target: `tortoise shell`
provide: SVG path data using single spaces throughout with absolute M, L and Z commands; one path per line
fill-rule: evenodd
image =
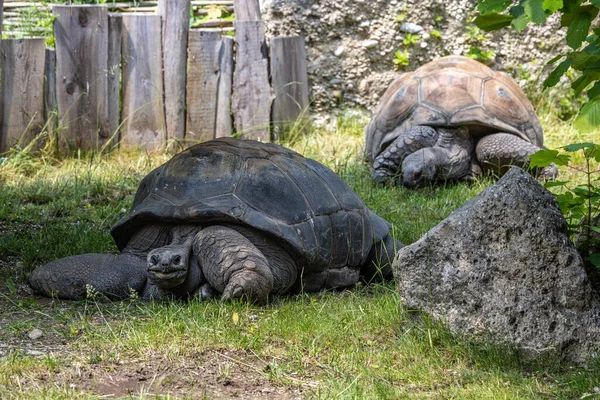
M 141 226 L 151 223 L 199 224 L 204 226 L 223 222 L 246 225 L 257 229 L 276 239 L 311 270 L 362 265 L 367 258 L 374 242 L 389 233 L 389 224 L 370 211 L 358 196 L 340 177 L 323 165 L 286 148 L 273 144 L 222 138 L 195 145 L 180 153 L 147 175 L 139 186 L 130 212 L 114 226 L 111 233 L 119 249 L 125 248 L 130 238 Z
M 504 132 L 514 134 L 531 143 L 541 147 L 543 143 L 543 132 L 535 111 L 525 94 L 513 79 L 501 72 L 494 71 L 480 62 L 461 56 L 448 56 L 430 62 L 410 73 L 403 74 L 392 83 L 383 96 L 366 131 L 366 152 L 371 161 L 404 131 L 418 125 L 454 127 L 461 126 L 468 126 L 470 131 L 476 138 L 489 133 Z

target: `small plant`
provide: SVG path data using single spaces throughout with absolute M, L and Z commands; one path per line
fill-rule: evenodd
M 479 47 L 475 46 L 469 48 L 469 52 L 465 55 L 468 57 L 475 60 L 483 62 L 487 61 L 494 58 L 495 54 L 496 53 L 492 50 L 485 50 Z
M 406 13 L 402 13 L 398 15 L 397 15 L 395 20 L 397 21 L 395 22 L 401 22 L 399 23 L 406 21 L 407 17 L 407 15 Z
M 403 40 L 403 44 L 406 46 L 411 46 L 415 45 L 418 41 L 420 37 L 420 36 L 415 34 L 407 33 L 404 39 Z
M 481 42 L 485 40 L 486 39 L 484 34 L 483 34 L 481 29 L 474 25 L 470 24 L 466 26 L 467 36 L 467 38 L 470 43 Z
M 442 40 L 443 38 L 442 34 L 441 33 L 439 30 L 434 29 L 429 32 L 431 37 L 436 38 L 434 39 Z
M 406 51 L 402 51 L 398 50 L 394 53 L 395 57 L 392 62 L 396 65 L 403 66 L 407 66 L 409 63 L 409 53 Z
M 596 183 L 600 180 L 593 175 L 599 175 L 598 163 L 600 163 L 600 146 L 593 143 L 579 143 L 565 146 L 560 149 L 563 151 L 546 149 L 539 151 L 531 156 L 531 167 L 546 167 L 553 163 L 560 166 L 565 166 L 584 174 L 585 182 L 581 184 L 576 184 L 570 181 L 554 181 L 545 183 L 547 188 L 561 188 L 562 192 L 555 195 L 560 207 L 567 220 L 569 228 L 572 234 L 583 233 L 586 242 L 592 239 L 592 232 L 600 233 L 600 227 L 593 225 L 599 214 L 600 208 L 600 186 Z M 585 164 L 583 168 L 573 166 L 570 162 L 572 158 L 572 153 L 581 152 L 585 160 Z M 600 254 L 591 254 L 584 252 L 583 256 L 595 266 L 600 268 Z

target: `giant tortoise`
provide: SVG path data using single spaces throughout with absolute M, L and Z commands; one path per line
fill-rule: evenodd
M 338 288 L 352 286 L 360 279 L 391 278 L 391 263 L 395 248 L 402 245 L 390 236 L 390 225 L 367 208 L 358 196 L 333 172 L 321 164 L 278 145 L 226 138 L 214 140 L 190 147 L 147 175 L 140 183 L 129 214 L 116 223 L 111 232 L 121 254 L 84 254 L 56 260 L 34 270 L 30 276 L 30 282 L 34 289 L 46 295 L 72 299 L 84 297 L 91 288 L 112 298 L 123 298 L 134 292 L 145 298 L 202 296 L 209 297 L 222 293 L 222 299 L 246 298 L 262 304 L 270 295 L 295 290 L 316 291 L 327 288 Z
M 501 174 L 511 165 L 525 166 L 528 162 L 528 156 L 543 148 L 543 131 L 533 107 L 520 87 L 506 74 L 494 71 L 479 62 L 460 56 L 448 56 L 433 61 L 410 73 L 403 74 L 392 83 L 382 98 L 366 131 L 366 155 L 372 167 L 374 181 L 381 183 L 394 182 L 401 177 L 404 186 L 415 187 L 441 180 L 471 179 L 485 170 Z M 557 175 L 556 165 L 538 171 L 542 178 L 553 178 Z

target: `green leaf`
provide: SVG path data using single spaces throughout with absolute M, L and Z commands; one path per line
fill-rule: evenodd
M 514 19 L 511 23 L 512 26 L 519 32 L 523 31 L 523 30 L 527 25 L 530 21 L 529 17 L 525 14 L 523 14 L 517 18 Z
M 513 2 L 510 0 L 479 0 L 477 8 L 481 14 L 487 14 L 499 12 L 503 11 Z
M 587 91 L 588 98 L 591 100 L 595 98 L 600 95 L 600 82 L 596 82 L 592 88 Z
M 566 14 L 574 13 L 579 6 L 580 4 L 584 2 L 584 0 L 563 0 L 564 6 L 562 11 L 565 15 Z M 562 25 L 565 26 L 567 25 Z
M 544 0 L 543 3 L 543 8 L 551 13 L 554 13 L 559 10 L 563 7 L 563 0 Z
M 577 196 L 582 198 L 587 199 L 592 196 L 593 192 L 592 194 L 587 187 L 578 187 L 573 190 L 573 193 Z
M 575 152 L 585 148 L 591 148 L 596 146 L 592 143 L 586 142 L 585 143 L 571 144 L 564 146 L 563 149 L 568 152 Z
M 584 69 L 594 62 L 598 60 L 599 57 L 584 51 L 579 51 L 575 52 L 571 52 L 568 57 L 573 61 L 572 66 L 575 69 L 580 71 Z
M 596 267 L 600 267 L 600 254 L 593 254 L 589 256 L 588 259 L 592 265 L 593 265 Z
M 561 54 L 553 58 L 547 62 L 547 65 L 551 65 L 553 64 L 564 56 L 565 55 Z
M 544 88 L 551 87 L 555 86 L 559 81 L 563 74 L 564 75 L 572 64 L 572 60 L 566 59 L 557 66 L 548 76 L 543 83 Z
M 595 7 L 600 8 L 600 0 L 592 0 L 590 1 Z
M 583 74 L 591 77 L 596 80 L 600 79 L 600 61 L 596 61 L 587 67 L 583 70 Z
M 579 132 L 584 133 L 588 133 L 592 132 L 597 129 L 600 125 L 600 100 L 594 99 L 587 103 L 583 106 L 573 125 Z
M 600 227 L 592 226 L 588 226 L 589 228 L 595 232 L 596 232 L 600 233 Z
M 530 21 L 529 17 L 525 13 L 524 7 L 519 5 L 511 8 L 509 12 L 514 18 L 511 24 L 518 32 L 521 32 L 527 25 Z
M 530 156 L 530 165 L 533 167 L 546 167 L 554 163 L 561 166 L 567 166 L 571 156 L 564 154 L 560 154 L 558 150 L 544 149 L 545 150 L 540 150 Z
M 561 26 L 568 26 L 567 37 L 567 43 L 572 49 L 577 49 L 588 36 L 591 23 L 598 13 L 599 9 L 591 5 L 587 5 L 583 6 L 574 7 L 570 12 L 564 12 L 561 19 Z
M 537 24 L 543 23 L 546 19 L 547 15 L 544 9 L 543 4 L 544 0 L 526 0 L 523 5 L 525 12 L 530 19 Z
M 588 75 L 582 75 L 576 80 L 572 82 L 571 86 L 574 91 L 575 96 L 579 96 L 581 93 L 594 79 Z
M 590 54 L 595 55 L 600 55 L 600 43 L 599 38 L 600 36 L 593 34 L 595 35 L 591 35 L 586 39 L 588 42 L 590 44 L 583 48 L 583 51 Z
M 495 13 L 491 14 L 481 15 L 475 18 L 474 22 L 476 26 L 485 31 L 492 31 L 500 29 L 510 25 L 514 17 L 507 14 L 502 14 Z
M 557 187 L 561 186 L 565 186 L 571 182 L 569 181 L 548 181 L 543 185 L 547 188 Z

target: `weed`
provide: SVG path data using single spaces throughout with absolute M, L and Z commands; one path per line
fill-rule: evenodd
M 407 66 L 409 63 L 409 54 L 407 51 L 403 51 L 397 50 L 394 54 L 395 56 L 393 60 L 393 64 L 400 66 Z
M 407 33 L 404 38 L 403 40 L 403 44 L 406 46 L 414 46 L 418 41 L 420 37 L 418 34 L 415 34 Z
M 429 32 L 431 36 L 432 37 L 436 39 L 441 40 L 443 39 L 443 36 L 439 30 L 434 29 Z

